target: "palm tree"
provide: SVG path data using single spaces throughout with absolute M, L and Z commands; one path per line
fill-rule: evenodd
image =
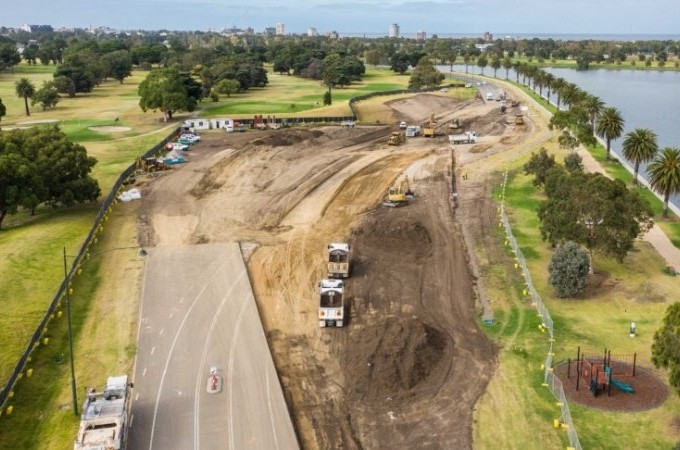
M 17 96 L 24 99 L 25 103 L 25 111 L 27 116 L 30 116 L 30 113 L 28 103 L 28 98 L 32 97 L 35 93 L 35 88 L 28 78 L 22 78 L 15 83 L 15 89 Z
M 623 143 L 622 150 L 624 157 L 634 163 L 634 178 L 633 183 L 635 186 L 638 182 L 638 175 L 639 167 L 642 162 L 652 161 L 655 157 L 658 151 L 657 136 L 652 130 L 641 128 L 628 133 L 625 138 Z
M 625 122 L 618 109 L 614 107 L 605 107 L 597 120 L 597 124 L 595 130 L 597 135 L 605 139 L 606 143 L 607 159 L 610 159 L 610 149 L 611 141 L 620 137 L 623 132 L 624 124 Z
M 595 120 L 601 113 L 605 106 L 604 101 L 599 97 L 592 95 L 587 95 L 583 103 L 584 108 L 589 115 L 591 127 L 595 130 Z
M 650 186 L 664 197 L 664 204 L 663 217 L 668 218 L 668 206 L 670 195 L 680 192 L 680 150 L 672 147 L 666 147 L 647 168 L 647 172 L 650 178 Z
M 561 92 L 564 87 L 566 83 L 566 82 L 563 78 L 559 77 L 556 77 L 552 84 L 552 91 L 557 94 L 556 106 L 559 111 L 560 107 L 561 99 L 562 97 Z
M 507 81 L 509 73 L 509 69 L 513 68 L 513 62 L 510 57 L 506 56 L 503 60 L 503 61 L 502 65 L 505 70 L 505 78 Z
M 554 84 L 555 80 L 555 76 L 549 72 L 545 72 L 544 79 L 545 86 L 547 89 L 546 97 L 549 104 L 550 102 L 550 96 L 553 89 Z

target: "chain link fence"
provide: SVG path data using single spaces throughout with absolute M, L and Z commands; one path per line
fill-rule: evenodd
M 40 344 L 44 337 L 46 328 L 49 322 L 62 305 L 71 280 L 79 268 L 86 253 L 98 234 L 102 229 L 102 223 L 125 185 L 136 170 L 136 166 L 134 162 L 121 174 L 104 200 L 94 220 L 93 225 L 83 242 L 77 254 L 73 257 L 71 266 L 65 280 L 63 280 L 42 319 L 30 339 L 23 353 L 0 392 L 0 413 L 4 408 L 6 403 L 11 397 L 16 382 L 22 378 L 31 354 Z M 153 156 L 163 151 L 166 144 L 172 140 L 179 133 L 179 128 L 176 128 L 160 142 L 146 152 L 143 157 Z
M 554 374 L 552 365 L 554 353 L 553 349 L 554 341 L 554 324 L 549 311 L 535 288 L 523 254 L 512 232 L 511 226 L 505 211 L 504 201 L 508 175 L 506 170 L 501 187 L 500 215 L 506 234 L 506 244 L 509 245 L 515 255 L 515 266 L 520 269 L 525 281 L 525 289 L 524 294 L 530 296 L 532 304 L 536 309 L 538 315 L 541 319 L 540 330 L 549 335 L 549 349 L 543 366 L 544 370 L 544 381 L 543 385 L 547 387 L 555 397 L 561 409 L 561 418 L 554 423 L 555 427 L 566 428 L 571 450 L 582 450 L 571 416 L 561 380 Z

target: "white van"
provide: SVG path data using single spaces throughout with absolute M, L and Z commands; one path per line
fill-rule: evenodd
M 491 92 L 487 92 L 486 95 L 486 100 L 489 101 L 493 101 L 493 93 Z

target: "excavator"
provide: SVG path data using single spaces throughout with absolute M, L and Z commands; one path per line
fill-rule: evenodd
M 406 175 L 403 178 L 388 189 L 386 200 L 383 202 L 383 206 L 392 207 L 398 207 L 406 205 L 408 203 L 408 199 L 414 197 L 415 193 L 411 190 L 409 181 Z
M 435 137 L 436 133 L 436 129 L 437 123 L 435 118 L 434 113 L 431 113 L 429 121 L 423 126 L 422 131 L 422 136 L 425 137 Z

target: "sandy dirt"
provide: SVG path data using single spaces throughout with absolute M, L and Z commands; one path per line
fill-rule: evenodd
M 130 127 L 122 126 L 92 126 L 94 127 L 89 127 L 90 130 L 98 132 L 124 132 L 129 131 L 132 129 Z
M 497 364 L 495 347 L 475 325 L 485 307 L 470 249 L 495 225 L 495 209 L 485 175 L 511 150 L 515 152 L 535 131 L 530 119 L 525 127 L 513 127 L 514 113 L 500 115 L 497 104 L 478 99 L 462 102 L 445 96 L 423 95 L 390 103 L 398 119 L 420 124 L 434 112 L 441 132 L 434 138 L 414 138 L 399 146 L 386 146 L 387 137 L 397 126 L 304 128 L 227 134 L 218 132 L 204 133 L 202 142 L 187 153 L 189 162 L 172 170 L 139 177 L 143 196 L 139 220 L 142 246 L 169 246 L 208 242 L 239 241 L 248 260 L 249 273 L 279 376 L 303 448 L 359 449 L 386 448 L 464 449 L 472 447 L 472 413 Z M 318 327 L 316 285 L 325 275 L 324 259 L 327 242 L 349 241 L 354 249 L 353 275 L 347 282 L 350 321 L 344 328 L 322 329 Z M 403 173 L 408 173 L 417 196 L 402 209 L 379 206 L 389 186 Z M 481 136 L 479 142 L 451 149 L 445 134 L 452 119 L 458 118 L 465 130 L 475 130 Z M 450 189 L 458 184 L 460 195 L 455 202 Z

